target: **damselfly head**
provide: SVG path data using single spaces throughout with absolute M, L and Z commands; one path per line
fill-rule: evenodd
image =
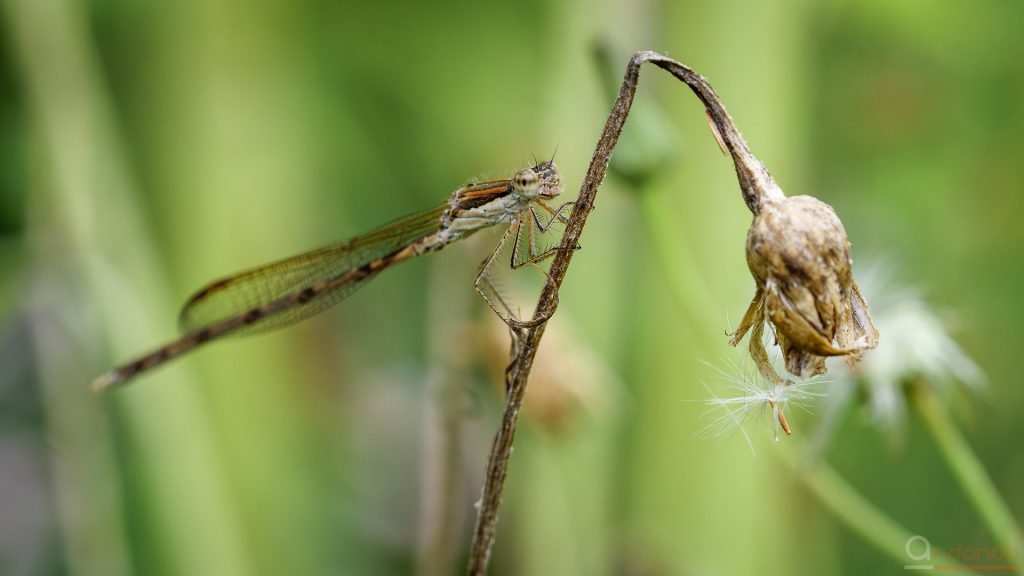
M 522 170 L 513 177 L 513 183 L 518 193 L 527 198 L 554 198 L 562 192 L 559 169 L 553 161 L 546 161 L 538 164 L 533 167 Z

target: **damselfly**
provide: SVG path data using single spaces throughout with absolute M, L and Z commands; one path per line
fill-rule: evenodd
M 546 202 L 558 196 L 562 190 L 558 168 L 551 160 L 517 172 L 512 179 L 472 183 L 455 191 L 447 202 L 436 208 L 406 217 L 353 239 L 236 274 L 213 282 L 189 298 L 179 316 L 180 338 L 104 374 L 92 381 L 93 390 L 101 391 L 116 386 L 208 342 L 229 335 L 259 333 L 283 327 L 308 318 L 345 299 L 387 267 L 420 255 L 438 250 L 481 229 L 500 224 L 510 224 L 493 253 L 483 262 L 474 282 L 475 289 L 501 318 L 514 327 L 523 325 L 493 287 L 488 273 L 510 238 L 514 238 L 511 267 L 516 268 L 537 263 L 554 254 L 558 247 L 541 250 L 537 238 L 556 221 L 566 221 L 565 210 L 572 202 L 554 208 Z

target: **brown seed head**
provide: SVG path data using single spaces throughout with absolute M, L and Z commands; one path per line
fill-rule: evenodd
M 756 213 L 747 238 L 747 262 L 758 286 L 755 297 L 731 343 L 735 346 L 746 331 L 753 327 L 750 344 L 751 354 L 763 375 L 776 382 L 781 380 L 771 367 L 762 343 L 763 324 L 766 320 L 772 325 L 788 371 L 805 378 L 826 372 L 824 360 L 825 356 L 845 356 L 852 363 L 859 359 L 860 353 L 877 345 L 877 334 L 864 301 L 851 275 L 850 245 L 844 227 L 830 206 L 810 196 L 774 198 L 763 203 Z

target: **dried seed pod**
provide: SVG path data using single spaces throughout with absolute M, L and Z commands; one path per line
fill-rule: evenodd
M 850 363 L 856 362 L 863 351 L 875 347 L 878 335 L 863 298 L 852 277 L 849 242 L 843 225 L 830 206 L 810 196 L 787 197 L 776 195 L 759 203 L 747 239 L 747 262 L 757 284 L 755 296 L 730 343 L 735 346 L 749 329 L 753 328 L 749 345 L 751 354 L 761 373 L 772 382 L 782 381 L 769 362 L 762 340 L 765 321 L 771 323 L 789 373 L 805 378 L 825 373 L 825 356 L 845 356 Z

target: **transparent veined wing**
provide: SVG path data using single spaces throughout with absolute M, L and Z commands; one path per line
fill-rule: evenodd
M 387 256 L 439 230 L 441 226 L 441 216 L 448 205 L 444 205 L 433 210 L 409 216 L 352 239 L 242 272 L 214 282 L 195 293 L 187 302 L 180 313 L 179 328 L 182 334 L 193 333 L 243 315 L 261 307 L 289 298 L 310 288 L 316 288 Z M 381 270 L 375 269 L 369 273 L 357 275 L 352 281 L 334 284 L 306 299 L 296 300 L 294 305 L 284 306 L 235 330 L 231 334 L 251 334 L 276 329 L 304 320 L 325 310 L 349 296 L 373 278 Z

